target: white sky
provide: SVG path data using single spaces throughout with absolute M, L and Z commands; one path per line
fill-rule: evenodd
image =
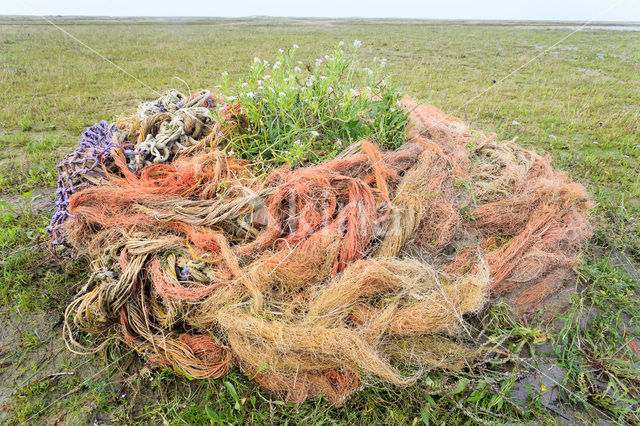
M 389 1 L 371 0 L 253 0 L 247 1 L 225 0 L 100 0 L 0 0 L 0 15 L 78 15 L 101 16 L 169 16 L 236 17 L 260 15 L 286 17 L 361 17 L 384 18 L 453 19 L 512 20 L 613 21 L 640 21 L 640 0 L 424 0 L 393 0 Z

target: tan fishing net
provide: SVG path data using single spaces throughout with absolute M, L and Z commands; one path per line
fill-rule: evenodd
M 115 148 L 95 184 L 72 195 L 68 207 L 69 218 L 56 230 L 77 253 L 89 259 L 93 276 L 66 310 L 65 335 L 70 349 L 80 352 L 97 350 L 116 337 L 150 360 L 194 378 L 222 377 L 235 365 L 263 386 L 297 403 L 322 395 L 335 402 L 362 385 L 378 380 L 400 386 L 412 384 L 424 368 L 459 368 L 478 355 L 472 344 L 465 342 L 466 318 L 489 302 L 503 299 L 522 315 L 549 307 L 562 309 L 555 296 L 570 285 L 571 268 L 582 245 L 590 235 L 588 213 L 591 203 L 583 187 L 551 168 L 549 158 L 471 131 L 458 119 L 405 98 L 404 106 L 409 113 L 406 143 L 394 152 L 383 151 L 370 141 L 356 142 L 334 159 L 300 168 L 280 167 L 266 176 L 257 176 L 247 162 L 224 153 L 219 145 L 243 122 L 241 105 L 218 105 L 224 118 L 195 125 L 191 114 L 180 109 L 157 111 L 148 105 L 143 113 L 118 120 L 119 138 L 146 146 L 162 143 L 156 157 Z M 221 101 L 204 92 L 182 101 L 198 114 L 203 106 Z M 100 336 L 104 343 L 93 349 L 83 348 L 79 330 Z

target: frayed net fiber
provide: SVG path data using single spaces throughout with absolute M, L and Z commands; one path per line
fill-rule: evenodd
M 96 351 L 118 338 L 149 360 L 193 378 L 219 378 L 236 366 L 261 385 L 296 403 L 322 396 L 338 404 L 352 391 L 374 381 L 401 386 L 411 385 L 425 368 L 461 368 L 478 356 L 466 335 L 468 315 L 501 298 L 523 316 L 550 307 L 562 309 L 557 295 L 569 287 L 571 269 L 582 246 L 591 234 L 587 215 L 592 203 L 584 188 L 550 167 L 550 160 L 510 143 L 470 131 L 460 120 L 406 98 L 403 103 L 409 115 L 405 144 L 395 151 L 383 151 L 367 139 L 351 145 L 335 159 L 299 168 L 282 167 L 257 177 L 248 162 L 228 155 L 219 147 L 234 132 L 244 129 L 241 104 L 228 104 L 204 91 L 188 98 L 174 90 L 156 101 L 143 104 L 136 114 L 118 119 L 108 163 L 104 161 L 99 179 L 69 196 L 66 220 L 55 227 L 55 235 L 91 262 L 92 276 L 66 310 L 65 339 L 70 349 L 81 354 Z M 81 331 L 99 336 L 103 343 L 93 348 L 84 347 Z M 220 112 L 215 120 L 205 112 L 214 106 Z

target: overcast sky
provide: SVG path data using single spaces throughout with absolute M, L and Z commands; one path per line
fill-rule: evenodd
M 101 0 L 0 0 L 0 15 L 35 15 L 146 16 L 200 16 L 237 17 L 259 15 L 286 17 L 363 17 L 386 18 L 453 19 L 515 20 L 624 21 L 640 21 L 640 0 L 425 0 L 394 0 L 390 1 L 368 0 L 316 0 L 312 1 L 264 0 L 239 1 L 235 0 Z

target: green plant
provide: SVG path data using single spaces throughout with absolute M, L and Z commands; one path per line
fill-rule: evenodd
M 394 149 L 404 142 L 404 128 L 407 118 L 399 103 L 401 94 L 383 73 L 386 63 L 377 59 L 373 68 L 363 68 L 357 60 L 348 57 L 340 45 L 330 53 L 308 65 L 295 59 L 297 45 L 290 49 L 279 51 L 274 63 L 256 57 L 250 69 L 246 81 L 230 88 L 227 75 L 223 73 L 223 89 L 231 94 L 241 102 L 242 110 L 248 121 L 248 128 L 233 138 L 226 149 L 257 164 L 278 165 L 284 163 L 299 165 L 310 161 L 317 162 L 333 157 L 354 141 L 369 137 L 387 149 Z
M 19 121 L 19 125 L 22 131 L 28 131 L 32 129 L 34 122 L 28 119 L 22 119 Z

